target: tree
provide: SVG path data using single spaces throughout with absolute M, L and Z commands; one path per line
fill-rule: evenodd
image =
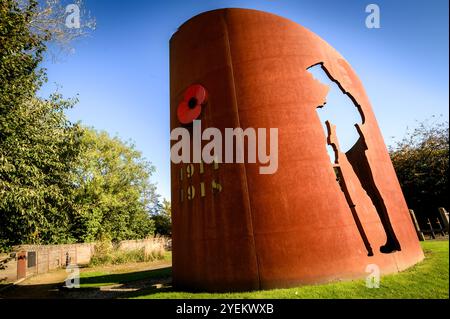
M 162 236 L 171 236 L 171 204 L 168 200 L 164 199 L 162 205 L 158 205 L 161 207 L 152 213 L 152 220 L 154 221 L 155 227 L 155 234 Z
M 82 140 L 82 152 L 75 168 L 75 178 L 74 183 L 76 188 L 74 201 L 77 207 L 72 226 L 72 232 L 79 241 L 92 241 L 106 234 L 113 240 L 136 239 L 153 235 L 154 225 L 149 213 L 155 206 L 158 200 L 158 196 L 156 192 L 156 186 L 150 182 L 151 175 L 155 170 L 151 163 L 145 160 L 133 144 L 123 142 L 117 137 L 111 138 L 106 132 L 98 132 L 90 128 L 85 128 Z
M 71 201 L 72 187 L 70 183 L 72 163 L 76 161 L 78 157 L 81 133 L 78 126 L 70 124 L 65 117 L 63 111 L 68 105 L 57 96 L 53 96 L 51 100 L 41 100 L 33 98 L 29 102 L 18 105 L 14 111 L 15 119 L 19 121 L 15 130 L 1 140 L 0 189 L 0 239 L 5 240 L 10 244 L 47 242 L 52 243 L 73 241 L 68 232 L 68 224 L 73 205 Z
M 39 25 L 36 18 L 39 13 L 37 1 L 20 2 L 12 0 L 0 0 L 0 251 L 13 244 L 28 243 L 48 243 L 69 242 L 73 240 L 67 230 L 72 208 L 70 183 L 71 165 L 76 159 L 78 155 L 80 131 L 78 126 L 69 122 L 63 111 L 72 106 L 75 101 L 62 99 L 61 95 L 55 94 L 46 99 L 36 98 L 36 92 L 46 80 L 45 71 L 38 67 L 46 48 L 46 42 L 52 39 L 52 33 L 44 28 L 37 32 L 33 31 L 32 24 Z
M 74 211 L 72 176 L 72 163 L 76 162 L 79 152 L 81 132 L 79 125 L 70 123 L 63 112 L 77 101 L 63 99 L 61 95 L 55 94 L 46 99 L 41 99 L 36 96 L 37 91 L 47 79 L 45 72 L 39 65 L 50 41 L 67 46 L 70 41 L 86 33 L 86 29 L 93 29 L 96 23 L 89 18 L 77 29 L 67 28 L 64 23 L 65 9 L 58 0 L 49 0 L 45 3 L 34 0 L 0 0 L 0 251 L 11 245 L 23 243 L 49 243 L 70 242 L 75 240 L 69 231 L 70 221 Z M 77 1 L 78 6 L 82 8 L 81 3 Z
M 155 208 L 158 198 L 155 185 L 148 181 L 154 169 L 131 144 L 70 122 L 64 112 L 77 102 L 73 99 L 63 99 L 60 94 L 53 94 L 47 99 L 38 98 L 36 92 L 47 79 L 44 69 L 38 68 L 49 41 L 55 41 L 64 45 L 84 33 L 85 28 L 94 28 L 91 19 L 76 29 L 69 29 L 64 22 L 65 9 L 58 0 L 47 0 L 43 8 L 34 0 L 0 0 L 0 252 L 12 245 L 26 243 L 44 244 L 89 241 L 106 236 L 114 240 L 142 238 L 153 234 L 154 227 L 149 212 Z M 74 1 L 80 6 L 80 1 Z
M 406 200 L 409 207 L 417 213 L 418 217 L 423 223 L 426 217 L 433 217 L 437 216 L 437 207 L 449 207 L 448 192 L 449 148 L 449 122 L 440 120 L 432 123 L 428 120 L 420 123 L 417 128 L 407 134 L 403 139 L 390 149 L 390 155 L 398 177 Z

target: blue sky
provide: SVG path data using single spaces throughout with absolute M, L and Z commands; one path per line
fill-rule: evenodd
M 407 127 L 414 127 L 416 122 L 441 114 L 448 120 L 449 87 L 449 35 L 448 0 L 410 1 L 345 1 L 323 0 L 304 1 L 296 0 L 256 0 L 252 1 L 224 0 L 169 0 L 160 2 L 131 0 L 127 1 L 97 0 L 84 0 L 85 5 L 97 21 L 97 29 L 87 37 L 74 42 L 75 53 L 59 56 L 57 62 L 47 59 L 43 65 L 48 71 L 49 82 L 42 88 L 41 95 L 47 95 L 56 89 L 55 82 L 66 97 L 72 97 L 79 93 L 80 103 L 67 113 L 71 119 L 135 142 L 136 146 L 156 167 L 156 173 L 152 179 L 158 186 L 159 193 L 170 200 L 169 95 L 169 38 L 182 23 L 196 14 L 217 8 L 234 7 L 258 9 L 288 18 L 306 27 L 320 36 L 340 52 L 352 66 L 362 81 L 370 99 L 384 137 L 388 145 L 405 134 Z M 371 3 L 379 4 L 381 14 L 381 29 L 366 29 L 365 24 L 366 15 L 365 6 Z

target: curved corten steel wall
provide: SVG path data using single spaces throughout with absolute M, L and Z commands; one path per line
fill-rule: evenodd
M 261 175 L 257 164 L 172 164 L 173 250 L 173 281 L 177 287 L 214 291 L 263 289 L 363 277 L 368 264 L 378 264 L 382 274 L 403 270 L 424 258 L 401 190 L 368 98 L 360 81 L 346 60 L 334 49 L 315 34 L 291 21 L 268 13 L 243 9 L 222 9 L 201 14 L 184 23 L 173 36 L 170 43 L 171 129 L 182 126 L 192 130 L 190 124 L 181 124 L 179 118 L 189 116 L 177 114 L 179 103 L 197 94 L 202 102 L 192 106 L 202 123 L 202 129 L 215 126 L 223 132 L 225 128 L 278 128 L 278 171 L 271 175 Z M 328 87 L 313 78 L 307 69 L 319 64 L 361 111 L 363 122 L 357 128 L 361 138 L 347 154 L 340 151 L 333 124 L 327 123 L 328 133 L 323 130 L 316 109 L 326 101 Z M 334 147 L 337 157 L 335 165 L 331 164 L 326 149 L 326 142 Z

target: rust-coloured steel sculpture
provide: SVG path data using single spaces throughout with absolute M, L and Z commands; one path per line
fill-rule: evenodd
M 377 264 L 382 274 L 400 271 L 424 259 L 397 178 L 367 96 L 360 81 L 346 60 L 334 49 L 315 34 L 291 21 L 268 13 L 244 9 L 221 9 L 201 14 L 184 23 L 172 37 L 170 44 L 171 129 L 182 126 L 192 130 L 188 123 L 196 118 L 202 121 L 202 128 L 278 128 L 278 171 L 271 175 L 260 175 L 257 165 L 248 163 L 172 164 L 173 252 L 173 278 L 175 286 L 192 289 L 214 291 L 229 291 L 263 289 L 365 277 L 367 264 Z M 324 104 L 329 89 L 306 71 L 317 63 L 361 111 L 362 123 L 356 126 L 360 139 L 346 154 L 340 150 L 333 123 L 327 122 L 328 132 L 324 132 L 316 108 Z M 326 142 L 333 147 L 336 157 L 334 165 L 330 161 L 326 149 Z

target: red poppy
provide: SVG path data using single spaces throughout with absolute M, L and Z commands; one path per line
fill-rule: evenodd
M 184 98 L 183 99 L 178 106 L 177 112 L 178 120 L 183 124 L 188 124 L 192 122 L 200 116 L 202 108 L 202 105 L 205 105 L 207 100 L 207 91 L 203 86 L 198 84 L 194 84 L 187 88 L 184 94 Z

